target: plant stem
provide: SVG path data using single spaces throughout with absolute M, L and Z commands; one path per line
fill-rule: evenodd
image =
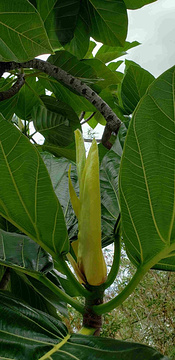
M 169 246 L 169 244 L 168 244 L 163 248 L 161 252 L 160 252 L 156 255 L 149 261 L 143 265 L 143 264 L 140 265 L 137 270 L 133 277 L 127 286 L 125 287 L 121 293 L 114 298 L 108 302 L 100 305 L 95 305 L 93 306 L 93 310 L 96 314 L 100 315 L 102 314 L 110 311 L 122 304 L 129 296 L 135 289 L 138 284 L 143 277 L 148 271 L 150 269 L 155 266 L 155 264 L 159 263 L 159 261 L 167 257 L 172 253 L 171 252 L 175 250 L 175 245 L 174 243 Z
M 91 298 L 92 295 L 91 292 L 84 288 L 79 282 L 71 271 L 68 265 L 67 265 L 65 260 L 61 257 L 60 257 L 56 259 L 55 260 L 55 269 L 59 271 L 64 273 L 67 277 L 69 281 L 70 281 L 72 285 L 80 294 L 80 295 L 85 297 L 86 298 Z
M 81 304 L 76 300 L 64 292 L 47 278 L 45 275 L 40 275 L 38 278 L 38 280 L 42 282 L 45 285 L 52 291 L 57 295 L 58 295 L 58 298 L 74 307 L 77 311 L 83 315 L 85 311 L 85 309 L 83 305 Z
M 120 263 L 121 249 L 120 238 L 120 234 L 116 239 L 115 237 L 114 246 L 114 256 L 112 266 L 110 272 L 106 281 L 104 284 L 104 290 L 108 288 L 114 281 L 117 276 L 119 268 Z
M 133 277 L 129 283 L 124 289 L 121 293 L 114 298 L 108 302 L 100 305 L 94 306 L 93 307 L 93 311 L 97 314 L 103 314 L 112 310 L 117 307 L 124 302 L 124 300 L 128 298 L 131 293 L 133 292 L 136 287 L 147 271 L 146 269 L 144 272 L 143 268 L 138 268 L 136 272 Z

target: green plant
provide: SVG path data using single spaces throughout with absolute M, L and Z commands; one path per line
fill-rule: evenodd
M 107 359 L 110 353 L 111 359 L 168 359 L 153 348 L 136 343 L 99 337 L 103 314 L 108 313 L 124 302 L 151 268 L 175 271 L 175 243 L 174 134 L 174 67 L 168 70 L 157 79 L 135 63 L 127 61 L 124 75 L 116 70 L 119 64 L 110 63 L 138 43 L 125 42 L 127 31 L 127 8 L 134 9 L 153 2 L 149 0 L 138 1 L 120 0 L 107 1 L 101 0 L 68 0 L 64 1 L 20 0 L 13 2 L 7 0 L 0 3 L 1 20 L 0 67 L 0 171 L 0 230 L 1 236 L 0 253 L 1 275 L 0 288 L 0 327 L 1 339 L 0 358 L 5 359 Z M 136 268 L 136 272 L 120 293 L 103 303 L 104 293 L 114 281 L 118 274 L 121 252 L 120 237 L 124 240 L 129 259 Z M 94 139 L 87 160 L 80 131 L 84 117 L 93 129 L 98 122 L 105 126 L 101 143 L 98 147 Z M 69 333 L 59 314 L 68 317 L 67 303 L 82 315 L 82 326 L 79 333 Z M 114 243 L 113 263 L 107 277 L 101 246 L 105 248 L 109 244 Z M 95 43 L 89 40 L 91 36 L 103 44 L 94 58 L 92 52 Z M 44 136 L 44 145 L 38 145 L 34 135 L 38 132 Z M 46 62 L 35 57 L 45 53 L 51 54 Z M 31 134 L 31 124 L 35 127 L 35 132 Z M 74 268 L 77 278 L 70 266 L 69 260 Z M 98 163 L 100 163 L 100 184 L 99 179 Z M 77 138 L 75 147 L 74 132 Z M 7 71 L 7 77 L 1 77 Z

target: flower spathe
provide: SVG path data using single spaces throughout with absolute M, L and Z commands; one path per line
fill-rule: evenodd
M 86 160 L 84 143 L 82 135 L 80 131 L 76 129 L 75 133 L 76 149 L 76 161 L 80 193 L 78 198 L 71 182 L 69 169 L 69 186 L 70 196 L 73 208 L 78 219 L 78 228 L 79 228 L 77 244 L 72 244 L 77 257 L 78 275 L 80 281 L 84 282 L 84 278 L 91 286 L 96 286 L 105 282 L 107 273 L 106 265 L 104 259 L 101 246 L 101 208 L 100 193 L 99 168 L 98 147 L 94 138 Z

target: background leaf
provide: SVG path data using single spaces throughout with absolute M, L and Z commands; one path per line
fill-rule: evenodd
M 44 106 L 40 105 L 34 108 L 32 112 L 32 117 L 33 121 L 36 131 L 40 132 L 45 138 L 47 144 L 56 145 L 62 147 L 70 145 L 74 140 L 74 131 L 76 128 L 80 128 L 80 123 L 78 118 L 75 112 L 71 109 L 65 103 L 59 102 L 54 98 L 50 97 L 43 97 Z
M 110 1 L 100 0 L 88 0 L 87 3 L 90 18 L 91 36 L 96 40 L 106 45 L 113 46 L 123 46 L 126 37 L 127 31 L 127 14 L 124 1 L 123 0 L 113 1 L 115 0 Z
M 43 23 L 37 11 L 33 5 L 29 1 L 25 0 L 19 0 L 15 3 L 8 0 L 5 2 L 1 1 L 0 6 L 1 19 L 0 28 L 1 37 L 0 44 L 0 61 L 9 61 L 24 62 L 34 58 L 38 55 L 46 53 L 52 53 L 52 49 L 49 42 Z
M 0 165 L 1 174 L 0 187 L 0 214 L 12 223 L 31 238 L 35 240 L 40 245 L 54 254 L 68 251 L 68 247 L 67 232 L 61 207 L 54 193 L 50 179 L 44 164 L 37 150 L 23 134 L 13 125 L 8 122 L 1 116 L 0 121 L 1 130 L 0 135 L 0 156 L 1 160 Z
M 60 1 L 50 0 L 37 0 L 37 7 L 40 14 L 43 20 L 48 36 L 53 48 L 57 50 L 61 43 L 63 45 L 71 40 L 73 36 L 76 25 L 79 12 L 80 4 L 80 0 L 64 0 L 64 3 L 60 3 Z
M 107 63 L 113 60 L 126 54 L 128 53 L 126 51 L 130 49 L 139 45 L 140 45 L 140 43 L 136 41 L 130 42 L 125 41 L 124 46 L 120 47 L 121 46 L 116 47 L 112 46 L 102 45 L 95 55 L 95 57 L 105 63 Z
M 121 84 L 121 97 L 123 106 L 127 114 L 132 114 L 139 101 L 145 93 L 148 87 L 153 81 L 155 79 L 154 76 L 147 71 L 136 64 L 133 64 L 133 62 L 126 61 L 126 71 Z
M 79 360 L 84 360 L 89 358 L 93 360 L 98 359 L 107 360 L 110 354 L 111 360 L 119 359 L 120 360 L 138 360 L 142 358 L 145 360 L 168 360 L 168 358 L 162 355 L 152 348 L 147 346 L 136 343 L 131 343 L 118 340 L 94 337 L 94 336 L 73 335 L 69 338 L 66 327 L 58 320 L 40 311 L 33 310 L 32 308 L 11 298 L 4 294 L 1 294 L 0 299 L 1 322 L 2 326 L 0 330 L 1 338 L 1 345 L 0 356 L 9 359 L 15 358 L 17 360 L 39 359 L 43 356 L 47 357 L 47 353 L 52 349 L 54 350 L 52 356 L 53 359 L 68 359 L 73 357 Z M 63 339 L 65 339 L 65 344 L 61 346 L 59 350 L 53 348 L 56 344 L 60 344 Z M 8 319 L 13 319 L 13 323 Z M 13 346 L 8 346 L 12 344 L 13 342 Z
M 174 85 L 174 78 L 175 68 L 173 67 L 163 74 L 151 84 L 146 94 L 141 100 L 134 114 L 129 128 L 122 159 L 120 177 L 120 194 L 122 218 L 123 230 L 123 237 L 125 242 L 128 255 L 131 261 L 137 266 L 149 263 L 158 268 L 164 270 L 175 270 L 175 228 L 174 217 L 175 213 L 174 164 L 175 141 L 174 126 L 174 110 L 175 106 L 174 99 L 175 90 Z
M 15 110 L 16 115 L 20 118 L 24 120 L 31 120 L 31 114 L 33 107 L 41 103 L 40 96 L 45 94 L 45 90 L 39 81 L 35 80 L 37 79 L 33 77 L 28 77 L 25 81 L 25 83 L 17 95 Z

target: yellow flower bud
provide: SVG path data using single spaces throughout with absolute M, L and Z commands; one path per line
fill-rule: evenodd
M 77 171 L 78 175 L 80 192 L 79 200 L 72 185 L 70 178 L 70 169 L 69 172 L 69 188 L 72 205 L 78 219 L 78 228 L 79 226 L 78 239 L 77 264 L 80 271 L 83 276 L 90 285 L 96 286 L 105 282 L 107 274 L 107 270 L 102 251 L 101 244 L 101 210 L 100 193 L 99 168 L 98 147 L 94 138 L 86 160 L 83 137 L 80 131 L 76 129 L 75 133 L 76 147 L 76 154 Z

